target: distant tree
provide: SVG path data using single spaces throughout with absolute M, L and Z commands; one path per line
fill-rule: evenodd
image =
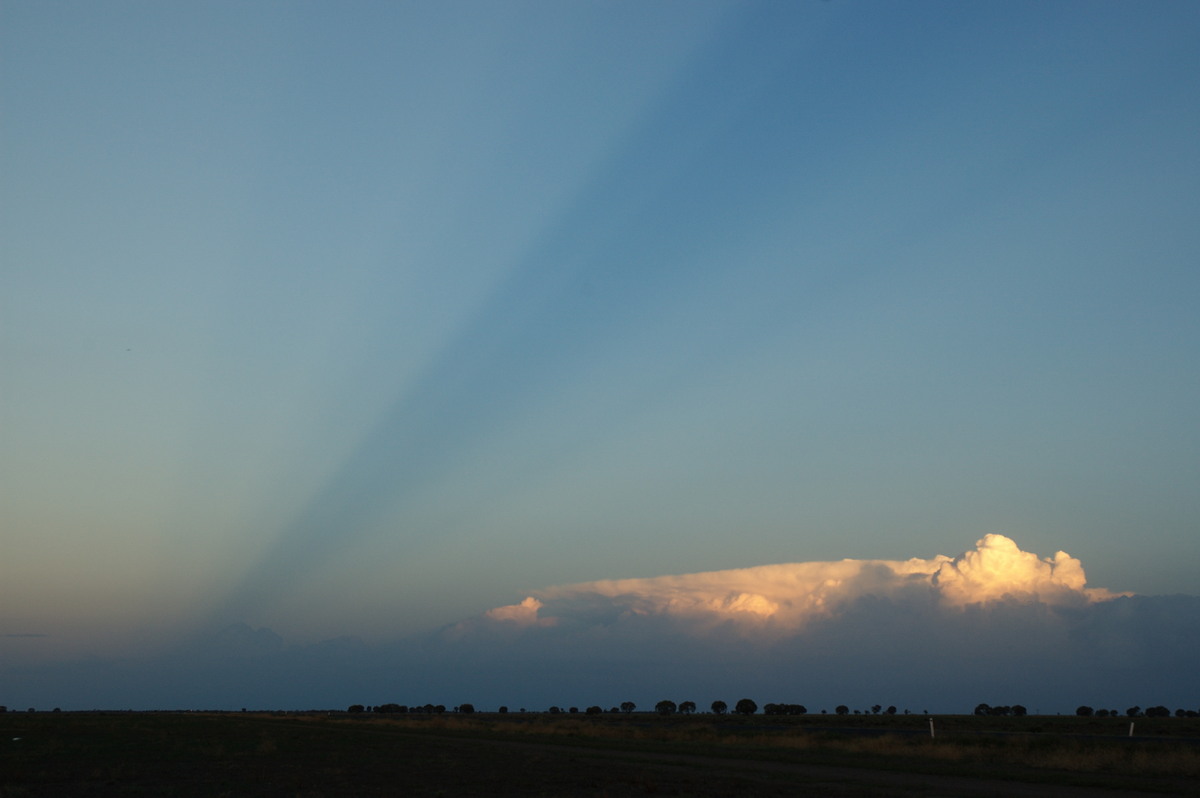
M 739 714 L 750 715 L 755 713 L 758 709 L 757 705 L 753 700 L 746 698 L 738 700 L 735 705 L 735 711 Z
M 1147 717 L 1170 717 L 1170 710 L 1165 706 L 1159 705 L 1146 708 L 1144 715 Z
M 1108 717 L 1110 713 L 1108 709 L 1100 709 L 1095 711 L 1095 715 L 1098 717 Z
M 973 714 L 979 716 L 988 715 L 991 711 L 991 706 L 985 703 L 981 703 L 974 708 Z
M 692 701 L 684 701 L 680 703 L 678 708 L 680 713 L 685 714 L 693 714 L 696 710 L 696 704 Z
M 1016 716 L 1023 717 L 1027 715 L 1027 709 L 1022 705 L 1013 705 L 1011 709 L 1013 715 Z
M 719 700 L 714 700 L 710 706 L 711 710 L 714 714 L 721 715 L 725 714 L 728 708 L 726 702 Z
M 561 713 L 561 709 L 557 705 L 551 706 L 548 710 L 550 714 L 557 714 Z
M 1186 717 L 1187 711 L 1181 708 L 1175 709 L 1175 717 Z
M 620 704 L 621 711 L 627 714 L 633 712 L 636 708 L 636 704 L 631 701 L 625 701 Z
M 457 709 L 459 713 L 466 714 L 473 714 L 475 711 L 475 707 L 470 703 L 465 703 L 460 705 Z
M 579 710 L 579 708 L 575 706 L 571 706 L 568 711 L 571 714 L 578 714 Z
M 658 714 L 665 715 L 675 714 L 677 707 L 674 701 L 667 700 L 661 700 L 655 706 L 655 710 Z
M 890 715 L 894 715 L 898 712 L 896 706 L 892 705 L 885 710 L 886 714 Z
M 1089 717 L 1093 715 L 1093 708 L 1086 705 L 1082 705 L 1076 708 L 1075 715 L 1082 717 Z
M 1131 718 L 1141 716 L 1141 710 L 1139 706 L 1134 706 L 1126 709 L 1126 715 Z
M 599 705 L 589 706 L 585 711 L 585 714 L 591 715 L 598 714 L 603 714 L 603 710 Z
M 843 716 L 849 714 L 850 710 L 846 705 L 838 705 L 835 709 L 836 714 Z
M 503 705 L 498 708 L 498 712 L 502 714 L 506 714 L 509 712 L 509 708 L 505 705 Z
M 0 713 L 7 713 L 8 709 L 6 705 L 0 705 Z
M 882 706 L 880 704 L 876 704 L 871 707 L 871 712 L 876 715 L 880 714 L 882 710 Z
M 395 703 L 388 703 L 376 706 L 374 711 L 378 713 L 395 714 L 400 712 L 400 705 Z
M 349 706 L 347 710 L 348 713 L 364 713 L 365 709 L 364 705 L 360 704 L 355 704 Z

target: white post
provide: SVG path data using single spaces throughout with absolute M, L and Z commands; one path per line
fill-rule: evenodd
M 1134 733 L 1134 722 L 1131 722 L 1129 728 L 1129 737 L 1132 737 Z
M 936 737 L 935 736 L 934 721 L 932 717 L 929 719 L 929 723 L 930 733 L 931 739 Z

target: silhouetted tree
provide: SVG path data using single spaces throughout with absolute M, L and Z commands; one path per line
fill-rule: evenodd
M 663 700 L 656 703 L 655 710 L 658 714 L 665 715 L 674 714 L 678 708 L 674 701 L 667 700 Z
M 991 711 L 991 706 L 985 703 L 981 703 L 974 708 L 973 714 L 979 716 L 988 715 Z
M 626 701 L 621 703 L 620 707 L 623 713 L 632 713 L 636 708 L 636 704 L 631 701 Z
M 585 710 L 585 714 L 591 715 L 596 714 L 602 714 L 603 710 L 600 706 L 594 705 L 589 707 Z
M 691 714 L 696 711 L 696 704 L 692 701 L 685 701 L 680 703 L 678 708 L 680 713 L 685 714 Z
M 896 706 L 892 705 L 885 710 L 886 714 L 890 715 L 894 715 L 898 712 Z
M 1131 718 L 1141 716 L 1141 710 L 1139 706 L 1134 706 L 1126 709 L 1126 715 Z
M 498 712 L 502 714 L 507 714 L 509 710 L 507 706 L 503 705 L 498 708 Z
M 1170 717 L 1170 710 L 1165 706 L 1159 705 L 1157 706 L 1148 707 L 1143 713 L 1147 717 Z
M 735 705 L 735 711 L 739 714 L 750 715 L 757 712 L 758 706 L 754 701 L 748 698 L 738 699 Z
M 551 706 L 548 710 L 550 714 L 559 714 L 562 710 L 557 706 Z
M 871 707 L 871 713 L 877 715 L 881 713 L 882 709 L 882 705 L 876 704 Z
M 838 705 L 835 709 L 836 714 L 841 715 L 848 715 L 850 711 L 846 705 Z
M 724 701 L 718 700 L 714 700 L 710 706 L 711 711 L 715 714 L 722 715 L 726 713 L 728 707 Z
M 1075 715 L 1082 717 L 1089 717 L 1093 715 L 1093 708 L 1086 705 L 1082 705 L 1076 708 Z
M 1011 709 L 1013 715 L 1016 716 L 1023 717 L 1027 715 L 1027 709 L 1022 705 L 1013 705 Z
M 464 714 L 472 714 L 476 711 L 472 703 L 465 703 L 460 705 L 457 709 L 458 712 Z
M 349 706 L 347 710 L 348 713 L 364 713 L 365 709 L 364 705 L 360 704 L 355 704 Z

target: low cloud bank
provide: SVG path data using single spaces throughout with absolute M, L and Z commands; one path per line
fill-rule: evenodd
M 813 710 L 881 705 L 934 713 L 969 712 L 976 704 L 1024 705 L 1032 712 L 1070 712 L 1082 704 L 1123 710 L 1131 705 L 1200 709 L 1193 671 L 1200 658 L 1200 596 L 1123 596 L 1087 587 L 1081 562 L 1061 552 L 1045 559 L 1021 550 L 1008 538 L 990 534 L 964 555 L 897 562 L 865 560 L 781 565 L 645 579 L 613 580 L 554 587 L 429 634 L 374 646 L 346 637 L 314 645 L 292 646 L 268 630 L 238 625 L 204 635 L 171 654 L 137 662 L 79 662 L 6 673 L 9 705 L 73 708 L 343 708 L 353 703 L 474 704 L 477 708 L 615 705 L 631 699 L 644 709 L 665 698 L 707 706 L 713 700 L 801 703 Z

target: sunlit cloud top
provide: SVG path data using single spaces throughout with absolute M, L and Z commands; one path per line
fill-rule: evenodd
M 901 561 L 846 559 L 840 561 L 781 564 L 690 574 L 628 579 L 605 580 L 545 588 L 519 603 L 490 610 L 484 617 L 496 622 L 544 626 L 555 626 L 563 614 L 573 614 L 580 604 L 602 604 L 617 608 L 622 616 L 661 615 L 702 622 L 730 621 L 768 626 L 778 632 L 795 631 L 814 618 L 835 614 L 838 608 L 864 596 L 893 596 L 923 592 L 942 605 L 952 607 L 1003 599 L 1038 601 L 1052 605 L 1085 604 L 1117 597 L 1103 588 L 1088 588 L 1082 563 L 1061 550 L 1046 558 L 1021 550 L 1011 538 L 991 533 L 976 542 L 976 548 L 953 558 L 945 555 Z

